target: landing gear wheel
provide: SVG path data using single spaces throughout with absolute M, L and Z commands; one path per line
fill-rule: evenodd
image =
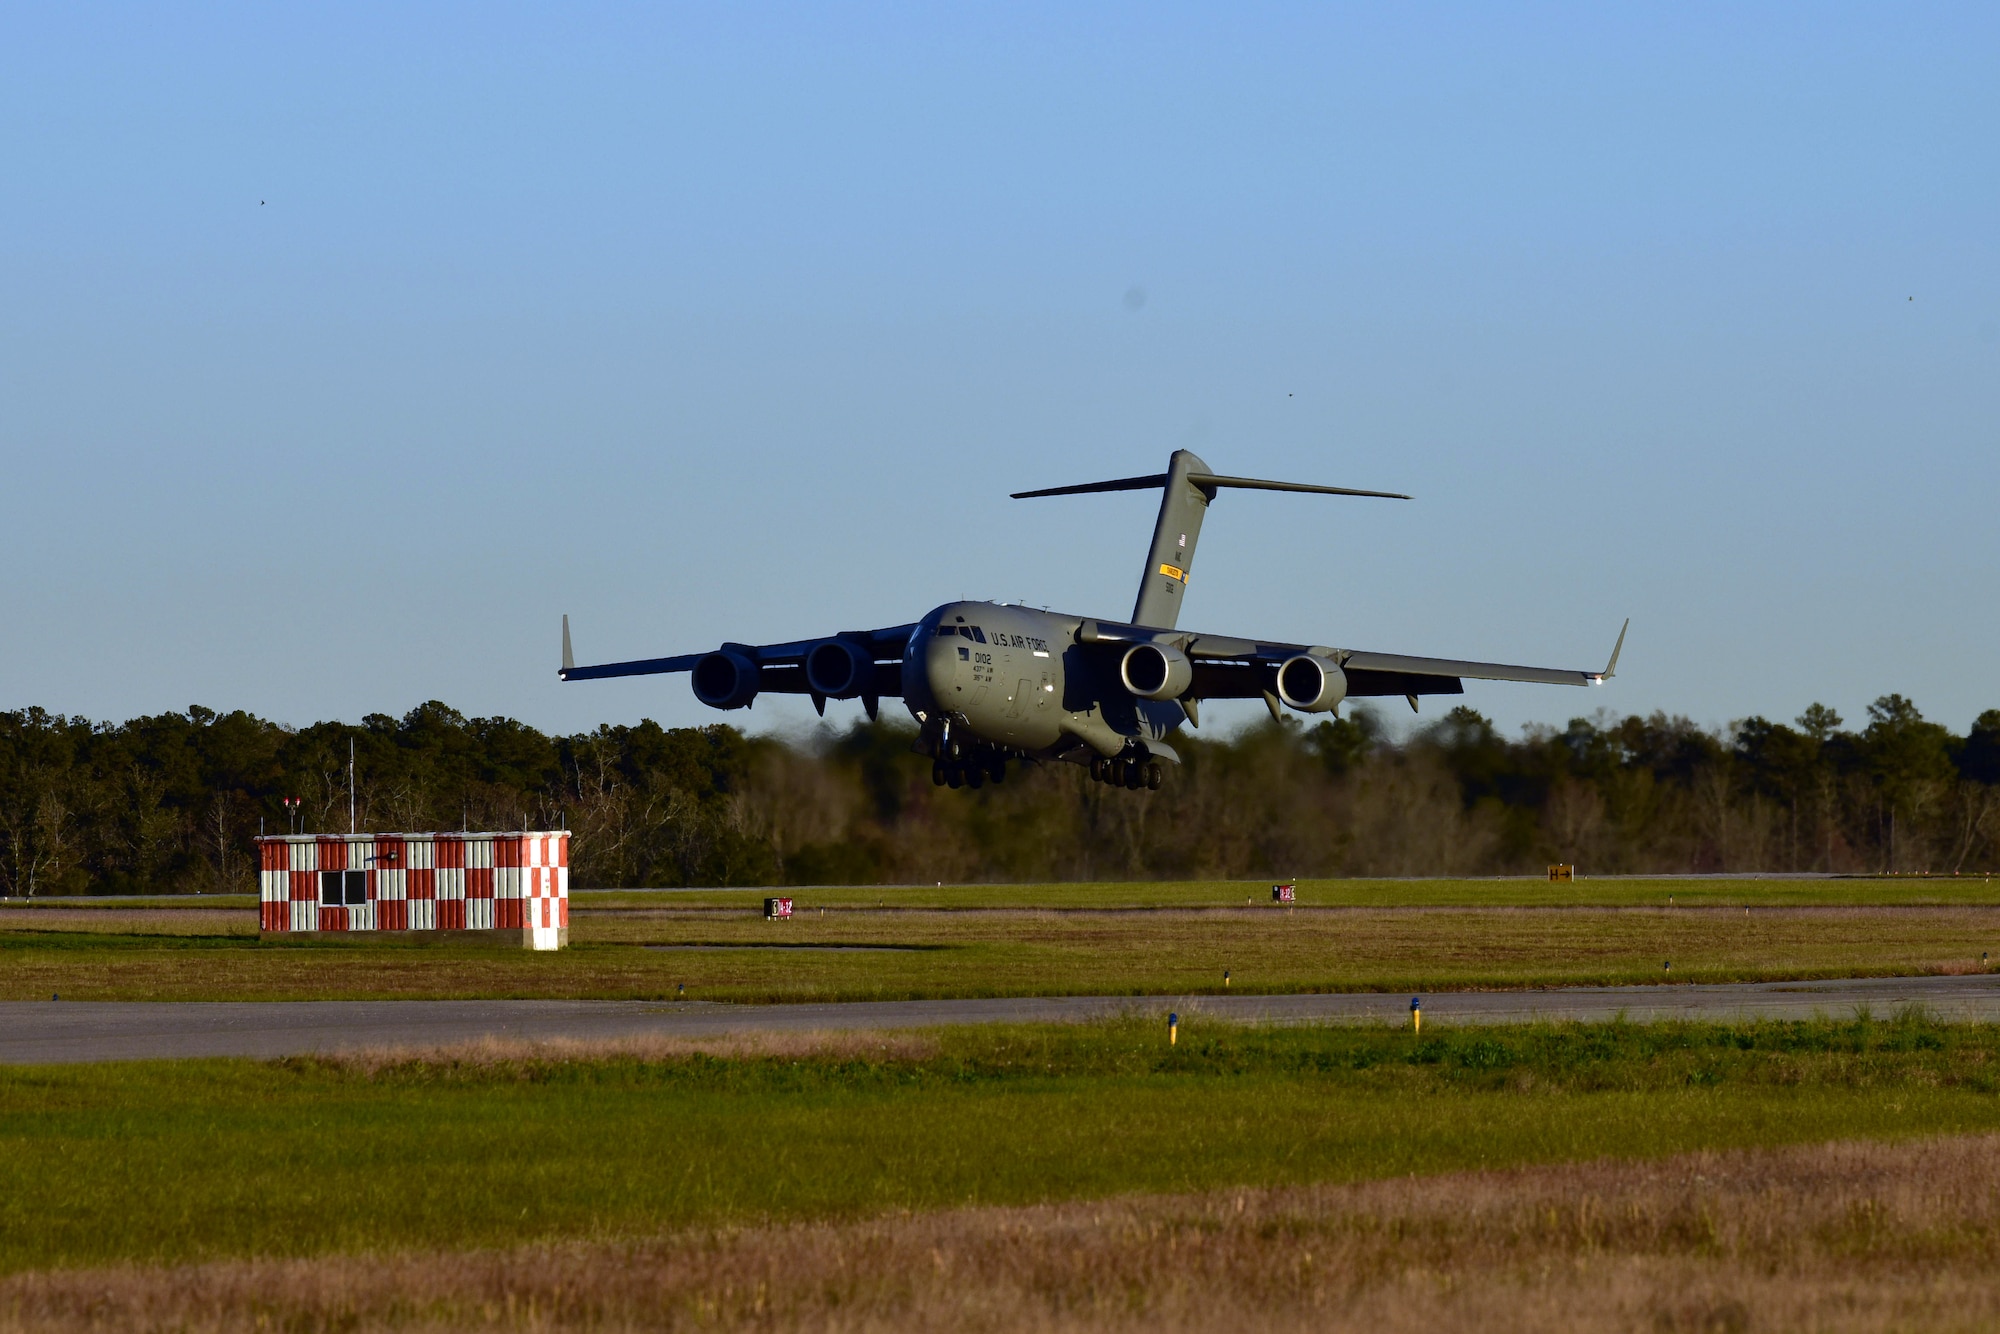
M 975 790 L 980 789 L 984 785 L 986 778 L 985 770 L 978 762 L 966 767 L 965 779 L 967 786 Z
M 988 770 L 990 781 L 997 785 L 1004 782 L 1007 774 L 1007 766 L 1004 758 L 995 758 L 990 763 Z
M 1145 766 L 1145 785 L 1148 790 L 1156 791 L 1161 787 L 1164 780 L 1164 771 L 1159 761 L 1152 761 Z
M 933 764 L 932 779 L 934 785 L 942 787 L 947 784 L 947 768 L 941 761 Z
M 955 790 L 963 786 L 965 780 L 963 770 L 957 765 L 947 766 L 947 783 L 949 787 Z
M 1138 791 L 1145 783 L 1144 767 L 1137 761 L 1126 761 L 1124 767 L 1124 784 L 1128 790 Z
M 1092 780 L 1099 783 L 1105 782 L 1107 777 L 1107 764 L 1103 756 L 1094 756 L 1090 762 L 1089 769 Z

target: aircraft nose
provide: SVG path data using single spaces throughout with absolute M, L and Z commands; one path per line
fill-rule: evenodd
M 948 639 L 933 639 L 926 658 L 926 674 L 931 693 L 941 707 L 948 709 L 957 706 L 953 696 L 958 664 L 958 644 L 962 642 L 955 637 Z

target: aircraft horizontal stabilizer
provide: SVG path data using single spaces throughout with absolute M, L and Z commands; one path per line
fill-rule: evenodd
M 1185 478 L 1191 484 L 1202 489 L 1247 489 L 1412 500 L 1408 494 L 1236 477 L 1190 471 Z M 1170 474 L 1156 474 L 1013 493 L 1010 498 L 1038 498 L 1064 495 L 1161 488 L 1169 482 Z
M 1401 499 L 1408 500 L 1413 498 L 1407 494 L 1235 477 L 1203 473 L 1189 473 L 1188 481 L 1198 487 L 1265 490 L 1286 492 Z
M 1168 474 L 1159 474 L 1036 490 L 1011 494 L 1010 498 L 1038 498 L 1051 496 L 1145 489 L 1162 487 L 1168 482 Z

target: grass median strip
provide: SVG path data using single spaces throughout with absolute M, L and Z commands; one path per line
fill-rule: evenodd
M 920 1038 L 838 1037 L 587 1050 L 494 1048 L 271 1063 L 220 1061 L 0 1070 L 0 1269 L 616 1240 L 691 1226 L 748 1224 L 1248 1186 L 1279 1187 L 1614 1157 L 2000 1129 L 2000 1029 L 1898 1019 L 1788 1024 L 1524 1027 L 1411 1034 L 1389 1029 L 1262 1029 L 1191 1023 L 1173 1048 L 1150 1023 L 946 1030 Z
M 1299 908 L 1464 907 L 1655 907 L 2000 906 L 2000 886 L 1990 874 L 1956 875 L 1805 877 L 1590 877 L 1557 883 L 1534 877 L 1292 879 Z M 1088 910 L 1205 909 L 1270 906 L 1270 879 L 759 887 L 657 890 L 604 890 L 572 885 L 572 905 L 587 910 L 717 909 L 753 912 L 769 893 L 790 896 L 803 908 L 902 910 Z M 158 918 L 161 913 L 245 912 L 246 931 L 255 933 L 255 894 L 183 895 L 117 897 L 71 896 L 49 899 L 0 899 L 0 923 L 27 913 L 54 914 L 82 910 Z
M 1686 981 L 1723 982 L 1978 971 L 1982 954 L 2000 959 L 2000 912 L 1984 907 L 1878 906 L 1807 908 L 1370 908 L 1292 912 L 1258 909 L 1121 911 L 1107 910 L 806 911 L 791 922 L 766 922 L 752 910 L 660 908 L 642 912 L 575 912 L 570 949 L 541 955 L 493 940 L 366 933 L 257 938 L 247 916 L 231 921 L 189 911 L 125 930 L 95 918 L 66 929 L 22 929 L 16 920 L 41 914 L 0 914 L 0 1000 L 263 1000 L 442 998 L 561 998 L 816 1001 L 1073 994 L 1172 995 L 1222 991 L 1225 969 L 1233 992 L 1389 991 Z
M 1528 877 L 1292 880 L 1300 907 L 1617 907 L 1649 907 L 1958 906 L 2000 906 L 2000 885 L 1989 875 L 1962 876 L 1828 877 L 1789 879 L 1746 877 L 1589 878 L 1559 883 Z M 1180 909 L 1270 907 L 1270 881 L 1213 880 L 851 886 L 653 891 L 590 890 L 573 893 L 573 901 L 583 907 L 639 909 L 753 906 L 770 892 L 791 895 L 799 905 L 855 909 Z

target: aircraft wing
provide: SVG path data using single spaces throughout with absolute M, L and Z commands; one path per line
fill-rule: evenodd
M 690 671 L 703 654 L 691 654 L 671 657 L 581 666 L 566 666 L 559 669 L 559 679 L 566 681 L 598 679 L 625 676 Z
M 1594 672 L 1393 654 L 1088 622 L 1080 636 L 1085 642 L 1122 643 L 1150 642 L 1173 643 L 1193 661 L 1194 679 L 1188 694 L 1195 698 L 1256 698 L 1272 694 L 1274 670 L 1289 657 L 1307 653 L 1338 661 L 1348 680 L 1348 697 L 1462 694 L 1464 678 L 1580 686 L 1598 685 L 1613 675 L 1629 621 L 1622 627 L 1606 669 Z
M 720 648 L 746 657 L 759 665 L 759 691 L 773 693 L 812 694 L 804 672 L 804 656 L 814 647 L 831 639 L 842 639 L 866 646 L 878 664 L 873 695 L 892 697 L 901 695 L 900 660 L 915 623 L 863 631 L 846 631 L 823 637 L 768 645 L 724 644 Z M 558 679 L 570 681 L 690 671 L 708 654 L 702 653 L 583 666 L 575 665 L 566 615 L 563 619 L 563 662 Z

